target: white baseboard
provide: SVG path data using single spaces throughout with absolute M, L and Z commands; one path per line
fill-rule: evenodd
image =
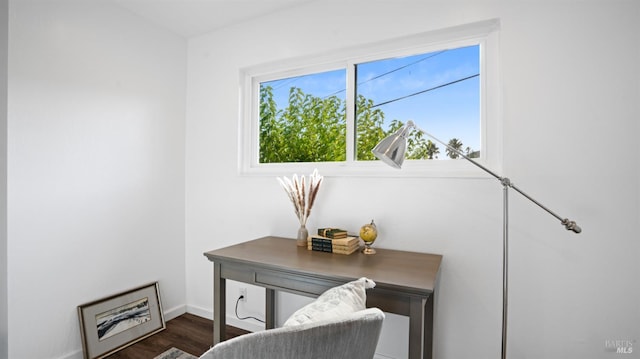
M 213 313 L 210 309 L 191 305 L 187 305 L 186 308 L 187 313 L 188 313 L 204 318 L 211 320 L 213 320 Z
M 245 330 L 253 332 L 260 331 L 264 330 L 264 324 L 257 321 L 251 319 L 245 320 L 241 320 L 231 315 L 226 315 L 226 324 Z M 196 315 L 213 321 L 213 312 L 210 310 L 205 308 L 194 306 L 189 305 L 186 309 L 188 313 Z
M 233 316 L 226 315 L 226 319 L 227 325 L 229 325 L 245 330 L 252 332 L 256 332 L 265 330 L 264 323 L 261 323 L 252 319 L 241 320 Z
M 66 355 L 56 358 L 59 359 L 83 359 L 83 354 L 82 350 L 78 350 L 73 352 L 65 354 Z
M 169 309 L 165 309 L 164 311 L 164 315 L 165 321 L 167 321 L 175 318 L 187 312 L 187 306 L 183 304 L 184 305 L 179 305 L 175 307 Z

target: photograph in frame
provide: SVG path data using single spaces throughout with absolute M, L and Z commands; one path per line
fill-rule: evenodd
M 165 322 L 160 299 L 158 282 L 154 282 L 98 300 L 78 306 L 78 311 L 84 358 L 89 359 L 103 358 L 160 331 L 166 328 Z

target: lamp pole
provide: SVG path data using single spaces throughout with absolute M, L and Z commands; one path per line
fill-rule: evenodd
M 501 358 L 506 359 L 507 355 L 508 300 L 508 258 L 509 232 L 508 227 L 509 189 L 511 188 L 559 220 L 566 229 L 580 234 L 582 230 L 574 221 L 561 217 L 514 185 L 509 178 L 500 176 L 494 172 L 463 153 L 459 150 L 440 140 L 417 126 L 414 122 L 410 120 L 402 127 L 393 134 L 381 141 L 372 151 L 374 155 L 388 164 L 397 168 L 401 168 L 406 147 L 406 137 L 411 130 L 414 129 L 423 133 L 429 137 L 478 167 L 500 181 L 503 187 L 503 297 L 502 320 L 502 335 Z

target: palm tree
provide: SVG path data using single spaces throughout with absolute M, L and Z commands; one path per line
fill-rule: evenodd
M 437 160 L 437 154 L 440 153 L 439 148 L 430 140 L 427 141 L 426 149 L 427 155 L 429 159 L 434 159 L 434 155 L 436 155 L 435 157 Z
M 456 159 L 460 157 L 459 152 L 461 151 L 463 144 L 456 138 L 452 138 L 448 143 L 449 147 L 447 147 L 446 152 L 448 157 L 452 159 Z

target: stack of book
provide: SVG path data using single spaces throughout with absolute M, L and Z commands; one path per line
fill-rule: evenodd
M 349 235 L 348 234 L 347 231 L 342 229 L 336 228 L 319 228 L 317 232 L 318 236 L 320 236 L 334 239 L 345 238 Z
M 322 228 L 318 230 L 318 235 L 310 235 L 308 238 L 307 248 L 310 250 L 349 255 L 353 253 L 359 249 L 360 243 L 359 238 L 354 236 L 349 236 L 346 231 L 333 228 Z

